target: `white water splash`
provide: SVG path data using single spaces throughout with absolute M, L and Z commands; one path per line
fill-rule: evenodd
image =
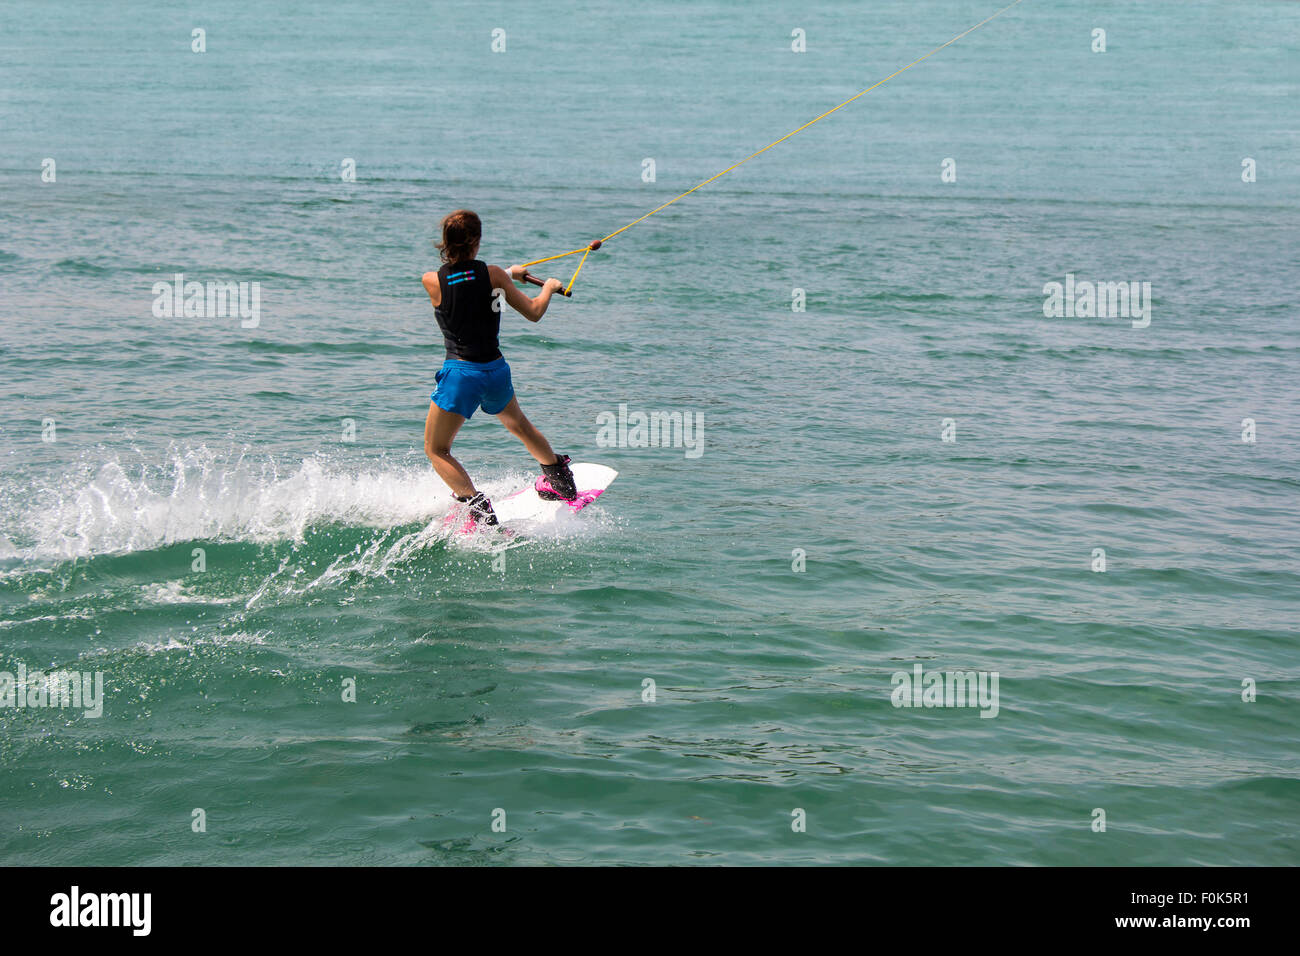
M 184 542 L 302 542 L 308 530 L 330 524 L 374 528 L 381 532 L 367 545 L 340 556 L 307 587 L 315 588 L 349 575 L 380 576 L 433 543 L 450 539 L 454 545 L 478 551 L 496 551 L 502 543 L 473 534 L 460 539 L 443 528 L 443 520 L 455 502 L 422 456 L 379 460 L 335 459 L 322 455 L 286 462 L 236 449 L 220 454 L 203 446 L 172 450 L 165 464 L 97 449 L 79 468 L 48 482 L 13 479 L 0 481 L 0 559 L 21 559 L 25 566 L 0 575 L 32 571 L 32 564 L 152 550 Z M 569 517 L 544 528 L 524 527 L 528 537 L 566 538 L 591 530 L 599 522 Z M 479 484 L 490 497 L 514 492 L 529 480 L 528 471 L 515 469 Z M 197 599 L 176 589 L 146 595 L 154 603 L 181 603 Z M 395 530 L 414 524 L 422 527 L 399 535 Z M 277 571 L 263 586 L 272 587 L 282 575 Z
M 321 456 L 283 463 L 238 452 L 221 455 L 202 447 L 173 452 L 166 465 L 124 461 L 117 455 L 35 489 L 8 481 L 0 491 L 0 556 L 28 560 L 66 560 L 105 554 L 150 550 L 186 541 L 245 541 L 261 543 L 301 539 L 309 527 L 332 523 L 380 528 L 425 521 L 448 510 L 448 492 L 426 463 L 333 461 Z

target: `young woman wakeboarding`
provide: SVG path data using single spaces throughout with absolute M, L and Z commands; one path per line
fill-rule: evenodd
M 536 298 L 530 298 L 511 281 L 526 276 L 522 266 L 512 266 L 509 271 L 476 259 L 481 237 L 481 221 L 474 212 L 459 209 L 442 219 L 442 240 L 437 245 L 444 265 L 422 277 L 444 339 L 447 359 L 435 377 L 436 384 L 425 425 L 424 440 L 426 455 L 458 501 L 469 504 L 470 519 L 477 525 L 498 524 L 490 500 L 476 488 L 467 472 L 449 451 L 457 432 L 479 407 L 498 418 L 538 462 L 544 475 L 534 484 L 540 498 L 571 501 L 577 496 L 568 456 L 557 455 L 541 432 L 525 417 L 514 394 L 510 370 L 498 346 L 500 319 L 494 289 L 502 290 L 506 302 L 529 321 L 536 322 L 545 314 L 553 294 L 563 287 L 559 280 L 548 278 Z

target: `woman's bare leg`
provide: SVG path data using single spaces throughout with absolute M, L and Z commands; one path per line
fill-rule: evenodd
M 529 452 L 540 464 L 551 465 L 558 461 L 558 457 L 546 438 L 527 418 L 521 410 L 516 396 L 497 416 L 510 433 L 519 438 Z
M 457 413 L 445 411 L 431 402 L 424 433 L 425 451 L 438 475 L 450 488 L 454 494 L 463 498 L 473 496 L 476 492 L 472 480 L 461 464 L 450 453 L 450 447 L 456 435 L 466 419 Z

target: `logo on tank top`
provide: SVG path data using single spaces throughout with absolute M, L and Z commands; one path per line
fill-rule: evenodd
M 447 283 L 449 286 L 468 281 L 473 281 L 474 277 L 473 269 L 454 273 L 448 273 L 447 278 Z

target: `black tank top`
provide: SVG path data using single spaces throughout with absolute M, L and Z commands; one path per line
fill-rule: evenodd
M 444 265 L 438 271 L 442 303 L 435 308 L 435 316 L 444 337 L 447 358 L 480 363 L 492 362 L 502 356 L 498 343 L 500 312 L 493 309 L 493 291 L 486 263 L 479 260 Z

